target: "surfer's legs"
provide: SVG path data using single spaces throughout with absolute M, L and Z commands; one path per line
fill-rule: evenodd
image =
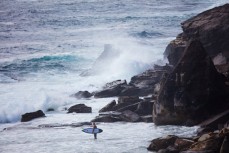
M 94 139 L 97 139 L 97 135 L 98 134 L 94 133 Z

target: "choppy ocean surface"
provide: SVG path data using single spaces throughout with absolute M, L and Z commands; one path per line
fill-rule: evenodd
M 154 63 L 162 64 L 167 61 L 163 59 L 163 53 L 167 44 L 181 32 L 180 23 L 185 20 L 203 11 L 229 2 L 228 0 L 195 0 L 191 1 L 185 0 L 144 0 L 140 1 L 128 0 L 113 1 L 109 0 L 25 0 L 0 0 L 0 7 L 0 132 L 0 152 L 6 153 L 19 152 L 58 152 L 62 153 L 83 152 L 147 152 L 146 148 L 151 139 L 168 134 L 175 134 L 187 136 L 194 134 L 196 127 L 191 128 L 172 126 L 155 127 L 153 123 L 102 123 L 97 125 L 105 131 L 98 135 L 98 140 L 94 140 L 92 136 L 81 132 L 82 127 L 44 128 L 37 128 L 42 124 L 63 124 L 90 121 L 98 114 L 98 110 L 113 99 L 106 99 L 79 100 L 68 96 L 80 90 L 94 91 L 100 89 L 104 83 L 118 79 L 125 79 L 130 80 L 131 76 L 139 73 L 151 67 Z M 94 109 L 92 114 L 66 114 L 65 108 L 78 103 L 84 103 Z M 46 118 L 39 119 L 26 123 L 20 123 L 21 114 L 42 109 L 46 114 Z M 88 76 L 80 75 L 90 71 L 94 63 L 101 53 L 107 49 L 111 50 L 110 60 L 105 60 L 104 64 L 94 67 L 92 74 Z M 50 108 L 54 108 L 55 112 L 45 112 Z M 112 47 L 104 48 L 108 44 Z

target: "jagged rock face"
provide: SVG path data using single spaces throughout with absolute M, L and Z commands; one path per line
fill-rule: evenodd
M 227 106 L 224 100 L 224 94 L 225 90 L 223 80 L 220 75 L 216 70 L 213 64 L 211 58 L 207 54 L 205 50 L 200 42 L 195 40 L 189 43 L 182 57 L 173 71 L 166 79 L 165 81 L 161 83 L 161 87 L 157 101 L 154 105 L 153 113 L 153 117 L 155 124 L 190 124 L 192 125 L 204 120 L 211 115 L 215 114 L 222 110 L 223 107 Z M 186 122 L 193 121 L 190 123 Z
M 210 57 L 213 57 L 220 53 L 225 53 L 223 54 L 228 55 L 229 49 L 229 4 L 225 4 L 225 5 L 218 7 L 212 9 L 199 14 L 181 23 L 183 31 L 183 33 L 178 36 L 177 39 L 171 42 L 166 49 L 165 54 L 168 58 L 170 64 L 174 65 L 178 62 L 177 58 L 178 60 L 181 57 L 187 42 L 191 39 L 199 39 L 203 45 L 207 52 Z

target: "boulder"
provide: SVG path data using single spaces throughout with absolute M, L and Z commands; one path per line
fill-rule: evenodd
M 101 109 L 98 111 L 101 112 L 113 111 L 113 107 L 116 105 L 116 101 L 114 100 L 112 101 L 105 106 Z
M 128 122 L 136 122 L 140 121 L 140 116 L 137 114 L 129 110 L 125 110 L 125 112 L 124 110 L 120 116 L 121 119 Z
M 37 110 L 39 111 L 27 113 L 23 114 L 21 118 L 21 122 L 26 122 L 36 118 L 43 117 L 45 117 L 45 115 L 42 110 Z
M 140 103 L 136 103 L 134 104 L 128 105 L 120 108 L 115 111 L 122 112 L 126 110 L 129 110 L 135 112 L 136 111 L 139 104 Z M 122 103 L 118 105 L 124 104 L 126 103 Z
M 177 138 L 174 144 L 175 148 L 177 148 L 179 150 L 187 150 L 194 142 L 194 141 L 187 139 L 181 138 Z
M 191 40 L 188 45 L 182 57 L 172 72 L 168 77 L 162 80 L 158 98 L 154 104 L 153 115 L 153 120 L 156 125 L 170 124 L 181 125 L 186 125 L 188 119 L 190 125 L 196 124 L 208 118 L 213 115 L 218 113 L 226 109 L 227 103 L 225 100 L 225 87 L 224 82 L 221 76 L 217 71 L 214 66 L 211 59 L 207 54 L 201 43 L 197 40 Z
M 169 146 L 175 145 L 174 144 L 175 142 L 178 137 L 177 136 L 169 135 L 169 136 L 162 138 L 164 137 L 158 138 L 157 138 L 151 141 L 151 143 L 147 149 L 151 151 L 159 151 L 161 149 L 165 149 Z
M 125 85 L 127 85 L 126 80 L 117 80 L 106 84 L 101 91 L 99 91 L 95 92 L 94 97 L 97 98 L 101 98 L 112 97 L 119 96 L 119 95 L 124 88 L 125 90 Z
M 229 137 L 229 126 L 227 124 L 227 127 L 226 127 L 221 130 L 220 129 L 219 136 L 222 137 Z
M 72 106 L 68 109 L 68 113 L 74 113 L 72 112 L 79 113 L 91 113 L 92 112 L 92 108 L 87 106 L 84 104 L 79 104 Z
M 72 95 L 74 97 L 78 99 L 85 98 L 89 98 L 93 96 L 94 95 L 87 91 L 80 91 Z
M 148 115 L 152 114 L 153 106 L 153 102 L 147 101 L 143 101 L 139 103 L 138 102 L 137 110 L 136 108 L 135 113 L 139 114 L 140 115 Z
M 97 117 L 90 122 L 112 122 L 123 121 L 120 117 L 120 115 L 123 113 L 114 111 L 110 111 L 108 112 L 103 112 L 99 113 L 99 116 L 95 116 Z
M 118 99 L 118 104 L 125 103 L 133 104 L 139 102 L 140 102 L 140 100 L 138 96 L 120 96 Z
M 220 153 L 229 153 L 229 143 L 227 135 L 226 137 L 225 137 L 220 149 Z
M 223 141 L 223 138 L 221 137 L 217 137 L 219 138 L 211 139 L 207 139 L 206 141 L 202 141 L 195 143 L 191 146 L 190 145 L 189 151 L 204 151 L 209 150 L 217 152 L 221 151 L 220 150 L 220 148 Z
M 210 138 L 212 136 L 209 134 L 205 134 L 201 135 L 201 136 L 198 140 L 198 142 L 203 141 L 204 141 Z
M 126 96 L 124 95 L 131 96 L 129 95 L 145 96 L 152 95 L 154 91 L 154 87 L 160 80 L 162 76 L 168 69 L 166 66 L 165 67 L 161 67 L 161 69 L 158 68 L 158 70 L 151 69 L 147 70 L 144 72 L 140 74 L 136 75 L 132 77 L 130 82 L 129 84 L 129 88 L 124 89 L 121 93 L 122 96 Z
M 55 111 L 55 109 L 53 108 L 49 108 L 45 111 L 50 112 Z
M 99 113 L 99 116 L 108 116 L 119 117 L 122 113 L 121 112 L 113 111 L 109 111 L 107 112 L 103 112 Z
M 165 50 L 164 55 L 168 59 L 169 63 L 170 64 L 175 66 L 181 57 L 185 49 L 187 44 L 187 40 L 185 40 L 182 36 L 182 34 L 178 35 L 176 39 L 171 41 L 167 46 Z
M 119 96 L 119 95 L 122 90 L 123 89 L 125 88 L 119 87 L 116 88 L 110 89 L 106 89 L 99 91 L 95 92 L 95 93 L 94 97 L 97 98 L 101 98 L 114 97 Z
M 117 80 L 115 81 L 114 81 L 107 83 L 103 86 L 103 89 L 111 89 L 121 86 L 123 86 L 127 85 L 127 84 L 126 80 Z
M 141 96 L 141 94 L 142 90 L 138 87 L 127 85 L 129 86 L 127 86 L 120 92 L 119 96 Z
M 213 57 L 221 53 L 228 55 L 229 47 L 229 4 L 225 4 L 225 5 L 213 8 L 197 15 L 187 20 L 182 23 L 181 24 L 183 31 L 183 33 L 179 34 L 176 39 L 171 42 L 167 47 L 164 54 L 168 59 L 170 64 L 175 66 L 181 57 L 187 45 L 187 42 L 191 40 L 192 39 L 196 39 L 200 40 L 200 41 L 210 57 Z
M 128 84 L 139 88 L 141 89 L 144 88 L 151 88 L 157 83 L 160 81 L 161 77 L 166 70 L 156 70 L 150 69 L 148 70 L 147 70 L 140 74 L 136 75 L 132 77 L 130 83 Z
M 112 122 L 123 121 L 118 117 L 107 115 L 103 116 L 98 116 L 94 119 L 90 121 L 92 122 Z
M 113 111 L 119 111 L 117 110 L 121 111 L 125 110 L 129 107 L 128 106 L 133 108 L 131 110 L 135 109 L 138 107 L 135 105 L 133 105 L 141 101 L 142 100 L 138 98 L 140 97 L 133 96 L 135 97 L 123 96 L 125 97 L 119 97 L 118 100 L 118 104 L 117 104 L 113 107 Z

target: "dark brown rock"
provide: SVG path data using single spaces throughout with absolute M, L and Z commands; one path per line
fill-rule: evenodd
M 74 97 L 79 99 L 84 98 L 89 98 L 93 96 L 94 95 L 87 91 L 80 91 L 72 95 Z
M 136 111 L 135 109 L 135 113 L 139 114 L 140 115 L 148 115 L 152 114 L 153 106 L 153 102 L 147 101 L 142 101 L 144 102 L 140 102 L 138 105 Z
M 119 117 L 109 116 L 105 116 L 107 115 L 103 116 L 98 116 L 94 119 L 90 121 L 92 122 L 113 122 L 122 121 Z
M 187 43 L 186 42 L 192 39 L 199 39 L 200 41 L 203 45 L 207 52 L 210 57 L 213 57 L 220 53 L 224 53 L 229 51 L 229 4 L 225 4 L 225 5 L 208 10 L 193 17 L 181 23 L 183 31 L 183 33 L 179 35 L 178 35 L 177 39 L 171 42 L 166 49 L 165 54 L 166 57 L 168 57 L 169 63 L 173 65 L 177 65 L 176 64 L 182 55 L 182 52 L 184 52 L 184 49 Z
M 39 111 L 27 113 L 23 114 L 21 118 L 21 122 L 26 122 L 36 118 L 43 117 L 45 117 L 45 115 L 42 110 L 37 110 Z
M 72 106 L 68 109 L 68 113 L 74 113 L 72 112 L 79 113 L 91 113 L 92 112 L 92 108 L 87 106 L 84 104 L 79 104 Z
M 162 138 L 157 138 L 151 141 L 151 143 L 147 149 L 151 151 L 159 151 L 161 149 L 165 149 L 169 146 L 175 145 L 174 144 L 175 140 L 176 142 L 177 136 L 169 135 L 171 136 L 163 137 L 165 138 L 160 137 Z
M 141 119 L 139 115 L 129 110 L 124 110 L 126 111 L 123 111 L 121 115 L 120 114 L 120 118 L 124 121 L 129 122 L 137 122 L 141 120 L 139 119 Z
M 103 89 L 111 89 L 115 88 L 119 86 L 123 86 L 127 85 L 127 84 L 126 80 L 118 80 L 114 81 L 107 83 L 103 86 Z
M 175 40 L 171 41 L 166 48 L 164 54 L 164 56 L 166 56 L 169 62 L 169 64 L 173 65 L 175 66 L 181 57 L 185 49 L 187 44 L 187 40 L 186 40 L 182 37 L 178 36 Z
M 139 104 L 140 103 L 136 103 L 129 105 L 121 107 L 122 108 L 116 109 L 116 111 L 121 112 L 127 110 L 129 110 L 135 112 L 136 111 Z M 118 104 L 119 106 L 123 104 L 124 104 L 126 103 L 122 103 Z
M 127 106 L 134 107 L 136 107 L 132 109 L 134 109 L 138 107 L 133 104 L 135 104 L 141 101 L 142 100 L 138 98 L 140 97 L 134 96 L 130 96 L 132 97 L 126 96 L 122 96 L 124 97 L 119 97 L 118 100 L 118 104 L 117 104 L 113 107 L 113 111 L 118 111 L 116 110 L 122 111 L 127 109 L 129 107 Z
M 165 124 L 174 124 L 185 125 L 187 120 L 189 120 L 189 124 L 195 124 L 202 121 L 207 118 L 224 110 L 228 107 L 227 103 L 225 100 L 225 86 L 223 80 L 221 76 L 216 70 L 210 58 L 207 54 L 202 45 L 199 41 L 193 39 L 189 44 L 185 50 L 184 54 L 173 71 L 165 80 L 161 82 L 161 88 L 159 92 L 158 99 L 154 105 L 153 114 L 154 123 L 158 125 Z
M 217 128 L 218 130 L 218 125 L 223 124 L 225 124 L 229 119 L 229 109 L 221 113 L 214 116 L 213 116 L 207 120 L 206 120 L 199 124 L 199 126 L 204 127 L 208 127 L 216 130 Z
M 127 86 L 120 92 L 119 96 L 142 96 L 141 92 L 143 91 L 138 87 L 127 85 L 129 86 Z M 148 93 L 148 92 L 144 94 L 145 95 L 149 94 Z
M 224 139 L 224 140 L 220 149 L 220 153 L 229 153 L 229 143 L 227 135 Z
M 101 91 L 99 91 L 95 92 L 94 96 L 95 98 L 99 98 L 112 97 L 119 96 L 119 95 L 123 89 L 125 89 L 126 84 L 127 86 L 126 80 L 117 80 L 106 84 Z
M 113 107 L 116 105 L 116 101 L 114 100 L 112 101 L 105 106 L 101 109 L 98 111 L 101 112 L 113 111 Z
M 210 150 L 215 152 L 219 152 L 220 150 L 221 145 L 223 141 L 223 138 L 219 137 L 218 138 L 212 139 L 206 139 L 208 140 L 198 142 L 193 144 L 189 149 L 189 151 L 203 151 Z
M 112 122 L 123 121 L 120 117 L 120 115 L 123 113 L 114 111 L 110 111 L 108 112 L 103 112 L 99 113 L 99 116 L 98 116 L 94 119 L 90 122 Z
M 119 86 L 111 89 L 106 89 L 99 91 L 95 92 L 95 93 L 94 97 L 97 98 L 101 98 L 114 97 L 119 96 L 119 95 L 124 88 L 124 87 Z
M 174 144 L 175 145 L 175 149 L 176 148 L 179 150 L 187 150 L 194 142 L 194 141 L 187 139 L 181 138 L 177 138 Z
M 118 104 L 122 103 L 126 103 L 131 104 L 137 103 L 141 101 L 138 96 L 120 96 L 118 99 Z

